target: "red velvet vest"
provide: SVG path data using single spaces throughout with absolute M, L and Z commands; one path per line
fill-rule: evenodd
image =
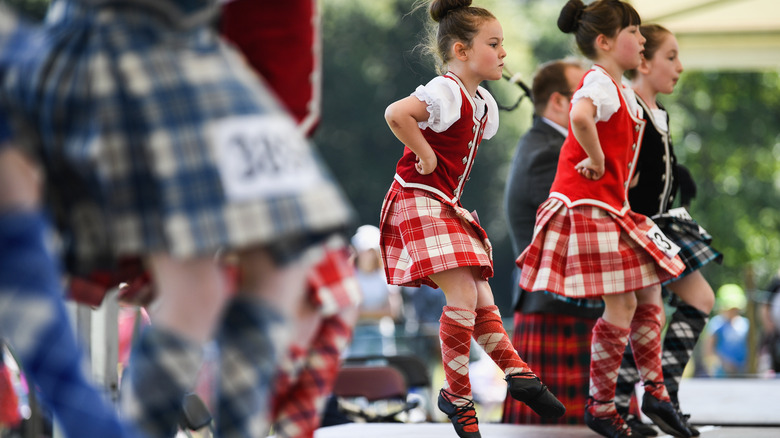
M 475 117 L 476 106 L 474 101 L 458 78 L 448 73 L 445 77 L 459 84 L 461 95 L 461 117 L 445 131 L 438 133 L 430 129 L 421 130 L 423 135 L 433 149 L 437 157 L 437 166 L 431 174 L 425 175 L 419 174 L 415 168 L 416 156 L 409 148 L 405 146 L 403 155 L 397 164 L 395 179 L 400 185 L 406 188 L 416 188 L 425 190 L 435 194 L 443 200 L 454 205 L 459 205 L 464 185 L 470 174 L 479 145 L 482 139 L 488 116 L 487 107 L 481 120 Z M 479 88 L 478 93 L 487 93 L 485 89 Z
M 568 135 L 563 145 L 558 163 L 556 176 L 550 191 L 550 196 L 562 200 L 569 207 L 586 204 L 596 206 L 622 216 L 630 209 L 628 198 L 629 183 L 634 174 L 641 146 L 641 141 L 646 121 L 631 114 L 621 91 L 622 87 L 613 80 L 612 81 L 617 90 L 621 105 L 619 109 L 608 121 L 596 123 L 599 140 L 605 157 L 605 173 L 601 178 L 595 181 L 587 179 L 574 170 L 576 165 L 588 156 L 573 134 L 570 124 Z M 578 88 L 582 86 L 583 79 Z

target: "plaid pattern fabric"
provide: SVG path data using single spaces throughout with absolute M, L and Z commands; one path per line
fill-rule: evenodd
M 645 235 L 655 225 L 649 218 L 629 211 L 622 218 L 594 206 L 580 206 L 569 209 L 558 199 L 550 198 L 539 207 L 533 241 L 517 259 L 517 264 L 521 269 L 520 288 L 531 291 L 547 291 L 573 298 L 595 297 L 638 290 L 677 276 L 683 271 L 684 266 L 679 257 L 669 258 Z
M 685 269 L 682 274 L 678 277 L 668 281 L 668 283 L 691 273 L 699 269 L 711 261 L 722 263 L 723 255 L 711 246 L 712 237 L 705 231 L 693 220 L 688 220 L 676 217 L 664 215 L 652 218 L 666 236 L 676 243 L 681 248 L 679 255 L 685 265 Z
M 340 355 L 347 345 L 353 328 L 341 314 L 358 306 L 361 296 L 359 286 L 354 275 L 354 266 L 350 262 L 345 241 L 339 236 L 334 236 L 323 247 L 325 252 L 322 258 L 308 274 L 309 297 L 312 304 L 319 309 L 323 318 L 310 346 L 305 350 L 292 346 L 284 360 L 275 379 L 272 420 L 276 437 L 311 437 L 319 425 L 326 398 L 333 386 L 340 362 Z
M 46 406 L 50 408 L 67 437 L 136 437 L 141 436 L 121 423 L 114 408 L 93 385 L 85 371 L 83 353 L 73 330 L 62 298 L 61 277 L 57 264 L 48 252 L 44 236 L 48 233 L 48 223 L 41 212 L 21 212 L 0 214 L 0 333 L 14 350 L 29 382 L 37 387 Z
M 118 255 L 136 255 L 160 250 L 178 256 L 208 255 L 221 248 L 239 248 L 253 245 L 282 246 L 345 227 L 353 214 L 336 184 L 292 120 L 269 90 L 245 64 L 242 58 L 216 36 L 206 21 L 182 29 L 188 19 L 169 11 L 190 8 L 188 18 L 199 14 L 214 1 L 159 1 L 138 6 L 133 2 L 104 2 L 99 8 L 84 0 L 59 0 L 53 3 L 49 19 L 20 57 L 13 59 L 2 77 L 2 91 L 9 113 L 17 117 L 22 141 L 38 153 L 47 169 L 55 213 L 74 246 L 71 250 L 72 267 L 84 272 L 103 267 Z
M 343 237 L 339 235 L 334 235 L 322 246 L 324 253 L 320 261 L 308 273 L 309 300 L 318 310 L 323 317 L 335 316 L 345 309 L 357 307 L 360 303 L 362 296 L 359 285 L 355 276 L 354 265 L 350 262 L 348 248 Z
M 267 306 L 256 300 L 241 295 L 234 298 L 229 305 L 223 318 L 223 324 L 217 338 L 220 349 L 220 365 L 219 392 L 216 422 L 216 435 L 224 438 L 241 437 L 257 437 L 266 436 L 270 427 L 270 396 L 281 353 L 280 349 L 288 343 L 279 341 L 289 337 L 286 333 L 289 327 L 281 316 Z
M 629 340 L 630 329 L 619 327 L 608 322 L 600 317 L 594 326 L 591 347 L 590 381 L 589 394 L 595 402 L 588 407 L 594 417 L 606 417 L 614 415 L 616 411 L 614 401 L 615 387 L 623 351 Z
M 633 351 L 629 342 L 624 351 L 616 384 L 615 399 L 616 408 L 619 414 L 624 417 L 628 415 L 632 401 L 637 402 L 635 394 L 635 389 L 636 383 L 640 381 L 640 376 L 634 358 Z
M 468 373 L 469 369 L 469 359 L 471 340 L 475 322 L 476 312 L 449 306 L 444 306 L 440 320 L 440 338 L 442 354 L 442 359 L 445 375 L 445 385 L 444 389 L 455 395 L 464 398 L 451 401 L 456 404 L 464 403 L 472 398 L 471 386 Z
M 134 344 L 131 352 L 129 365 L 122 375 L 121 406 L 123 415 L 150 437 L 171 437 L 175 435 L 182 412 L 182 401 L 186 393 L 193 391 L 203 359 L 203 349 L 201 345 L 193 343 L 154 325 L 150 325 L 143 330 L 140 337 Z
M 536 373 L 544 378 L 544 382 L 550 390 L 566 407 L 566 414 L 559 418 L 542 418 L 524 404 L 509 397 L 505 398 L 502 422 L 516 424 L 583 424 L 585 400 L 588 396 L 591 336 L 596 320 L 563 315 L 538 313 L 528 314 L 515 312 L 514 319 L 513 343 L 518 353 Z
M 707 322 L 708 317 L 697 309 L 684 303 L 680 303 L 670 319 L 663 342 L 662 351 L 662 367 L 664 382 L 670 398 L 674 404 L 678 404 L 678 396 L 679 384 L 684 370 L 702 331 Z M 637 370 L 632 351 L 629 344 L 624 354 L 617 385 L 615 401 L 620 413 L 627 415 L 635 385 L 639 380 L 639 374 Z
M 380 245 L 387 279 L 390 284 L 405 286 L 417 286 L 424 284 L 436 288 L 436 284 L 428 278 L 428 275 L 463 266 L 481 266 L 483 279 L 493 277 L 492 248 L 485 232 L 471 215 L 465 209 L 447 204 L 425 191 L 417 189 L 405 189 L 394 181 L 382 205 L 380 225 L 381 235 Z
M 519 356 L 509 339 L 508 335 L 504 329 L 503 324 L 498 307 L 494 305 L 482 307 L 476 309 L 476 316 L 474 328 L 472 336 L 504 373 L 508 375 L 532 371 L 524 361 Z
M 646 384 L 645 390 L 652 393 L 655 398 L 662 401 L 669 401 L 669 397 L 665 387 L 662 383 L 663 379 L 663 373 L 661 365 L 661 315 L 663 315 L 663 308 L 652 304 L 642 304 L 637 307 L 631 322 L 630 342 L 636 364 L 640 375 Z
M 708 321 L 708 315 L 689 305 L 681 303 L 671 317 L 665 336 L 662 351 L 662 365 L 665 385 L 673 403 L 678 404 L 678 397 L 679 385 L 685 368 L 690 359 L 691 355 L 702 332 Z
M 282 438 L 311 438 L 319 426 L 327 397 L 330 393 L 335 382 L 340 363 L 340 357 L 350 339 L 352 328 L 350 323 L 340 315 L 332 315 L 322 321 L 318 332 L 311 346 L 304 356 L 299 369 L 289 369 L 287 375 L 276 378 L 278 382 L 286 381 L 285 385 L 278 385 L 274 394 L 274 413 L 273 417 L 275 436 Z

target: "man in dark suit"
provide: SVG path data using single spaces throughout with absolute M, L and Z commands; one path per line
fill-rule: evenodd
M 518 352 L 534 370 L 545 378 L 545 383 L 567 408 L 566 415 L 557 419 L 541 419 L 525 406 L 507 397 L 504 407 L 503 422 L 519 424 L 536 423 L 582 424 L 584 415 L 583 401 L 588 395 L 591 331 L 596 319 L 601 315 L 603 309 L 601 301 L 567 299 L 545 292 L 530 293 L 520 290 L 516 280 L 513 290 L 513 307 L 515 311 L 513 343 Z M 547 198 L 555 175 L 561 146 L 567 134 L 571 98 L 585 72 L 578 61 L 558 60 L 541 65 L 534 77 L 531 92 L 535 110 L 532 127 L 520 140 L 513 159 L 506 185 L 504 202 L 515 257 L 519 256 L 532 239 L 537 209 Z M 519 270 L 515 269 L 515 278 L 519 280 Z

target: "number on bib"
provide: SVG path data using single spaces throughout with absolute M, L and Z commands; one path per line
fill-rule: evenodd
M 281 114 L 238 117 L 220 121 L 213 130 L 215 148 L 220 174 L 227 197 L 234 200 L 245 200 L 296 193 L 313 186 L 322 181 L 323 177 L 314 159 L 308 144 L 291 119 Z
M 672 258 L 682 249 L 668 238 L 655 223 L 647 234 L 647 237 L 654 242 L 657 247 L 666 255 L 671 258 Z

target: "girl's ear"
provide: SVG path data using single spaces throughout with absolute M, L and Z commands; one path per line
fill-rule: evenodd
M 462 61 L 466 61 L 468 57 L 467 52 L 468 48 L 462 41 L 458 41 L 453 44 L 453 53 L 456 59 Z
M 645 57 L 643 56 L 642 55 L 640 64 L 637 68 L 637 71 L 642 74 L 646 75 L 650 73 L 650 69 L 649 64 Z
M 609 51 L 611 46 L 611 39 L 605 35 L 604 34 L 600 34 L 596 37 L 595 42 L 596 48 L 602 51 Z

